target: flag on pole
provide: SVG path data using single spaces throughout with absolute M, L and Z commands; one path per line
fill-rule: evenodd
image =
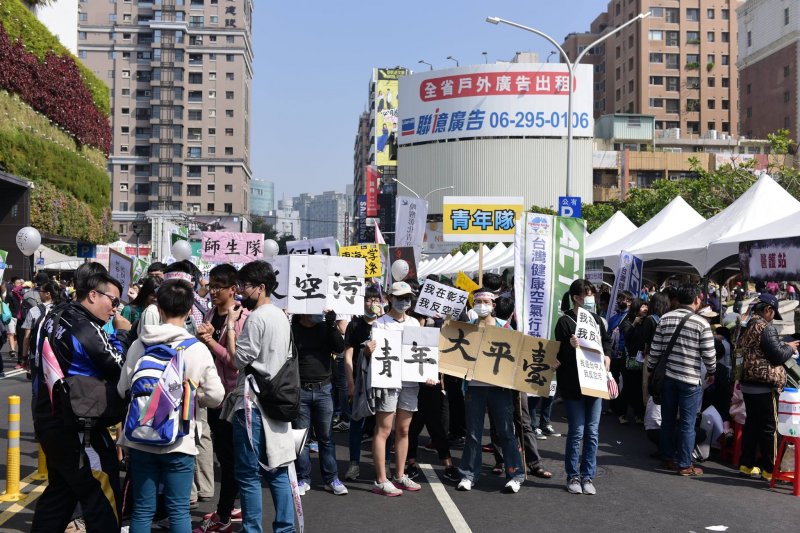
M 378 244 L 383 244 L 385 245 L 386 243 L 379 228 L 379 226 L 377 218 L 375 220 L 374 218 L 375 238 L 375 243 Z

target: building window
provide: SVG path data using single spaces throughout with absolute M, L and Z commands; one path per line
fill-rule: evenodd
M 679 69 L 680 54 L 673 54 L 669 53 L 665 54 L 666 60 L 666 67 L 670 69 Z
M 688 89 L 700 89 L 700 78 L 698 77 L 687 77 L 686 80 L 686 84 Z
M 198 185 L 187 185 L 187 196 L 201 196 L 201 185 L 197 184 Z
M 215 174 L 215 169 L 216 167 L 212 165 L 207 166 L 207 170 L 208 174 Z
M 663 63 L 664 59 L 664 54 L 659 52 L 655 53 L 650 53 L 649 55 L 649 59 L 650 63 Z
M 190 109 L 188 112 L 188 120 L 193 121 L 197 121 L 202 120 L 202 110 L 194 110 Z
M 233 62 L 234 60 L 234 54 L 226 54 L 226 61 L 229 62 Z
M 679 46 L 680 33 L 677 31 L 666 31 L 666 46 Z
M 789 116 L 785 116 L 784 119 L 784 128 L 788 130 L 792 129 L 791 128 L 791 117 Z
M 202 148 L 200 147 L 189 147 L 187 150 L 187 158 L 194 158 L 192 159 L 200 158 L 202 155 Z
M 707 11 L 707 19 L 714 19 L 715 17 L 715 10 L 712 8 L 708 8 Z
M 226 36 L 226 43 L 229 44 L 233 44 L 235 40 L 235 37 L 230 35 Z
M 229 184 L 227 184 L 223 187 L 225 188 L 225 192 L 233 192 L 233 185 Z
M 700 110 L 700 101 L 696 99 L 687 99 L 686 106 L 687 111 L 690 112 L 695 112 Z
M 751 31 L 747 31 L 746 34 L 746 38 L 747 44 L 746 42 L 747 47 L 753 46 L 752 45 L 752 36 Z
M 234 129 L 232 128 L 225 128 L 225 135 L 228 136 L 233 136 L 234 134 Z
M 715 78 L 711 77 L 710 77 L 708 78 L 707 79 L 707 83 L 708 87 L 715 87 Z
M 785 91 L 784 94 L 784 102 L 786 103 L 790 102 L 791 96 L 791 95 L 790 91 Z
M 235 78 L 235 76 L 233 72 L 227 72 L 226 75 L 226 79 L 229 81 L 233 81 Z
M 664 9 L 661 7 L 655 7 L 651 8 L 651 17 L 654 18 L 662 18 L 664 15 Z
M 649 33 L 649 40 L 652 41 L 662 41 L 663 39 L 663 31 L 661 30 L 650 30 Z
M 663 76 L 650 76 L 649 83 L 650 85 L 663 86 L 664 84 L 664 80 Z
M 233 118 L 234 116 L 234 110 L 230 109 L 228 109 L 225 111 L 227 119 L 228 118 Z
M 216 94 L 217 94 L 216 90 L 209 90 L 208 95 L 209 99 L 216 99 Z
M 785 65 L 783 71 L 784 77 L 789 77 L 790 75 L 791 70 L 789 65 Z
M 226 99 L 229 100 L 233 100 L 234 98 L 234 91 L 226 91 Z
M 230 214 L 234 213 L 233 212 L 233 210 L 232 203 L 224 203 L 224 209 L 225 213 Z
M 730 87 L 729 86 L 729 78 L 725 77 L 723 77 L 721 83 L 721 87 L 726 88 Z
M 721 64 L 724 65 L 729 65 L 729 55 L 725 54 L 724 54 L 722 55 L 721 56 Z
M 649 106 L 652 108 L 663 108 L 664 106 L 664 99 L 662 98 L 650 98 L 649 101 Z
M 724 110 L 729 110 L 729 101 L 727 100 L 722 100 L 721 105 L 721 109 Z
M 721 31 L 721 42 L 726 43 L 730 42 L 729 41 L 729 32 L 727 32 L 723 31 L 722 33 Z
M 686 40 L 687 44 L 699 44 L 700 40 L 700 35 L 699 31 L 687 31 L 686 34 Z
M 665 107 L 667 113 L 678 114 L 680 111 L 680 99 L 665 99 Z
M 190 72 L 188 78 L 188 83 L 191 84 L 202 84 L 203 82 L 203 74 L 199 72 Z
M 233 147 L 225 147 L 225 155 L 228 156 L 228 155 L 232 156 L 233 154 Z
M 79 41 L 80 40 L 86 40 L 87 38 L 87 32 L 83 31 L 79 31 L 78 34 Z
M 217 79 L 216 72 L 214 71 L 210 72 L 209 73 L 209 80 L 214 81 Z
M 716 101 L 713 99 L 708 99 L 707 102 L 707 108 L 710 109 L 715 109 L 715 107 Z M 715 128 L 711 128 L 709 129 L 713 129 Z
M 687 8 L 686 11 L 686 19 L 689 21 L 699 21 L 699 9 L 695 8 Z
M 729 10 L 727 9 L 722 9 L 721 12 L 721 19 L 725 20 L 729 20 Z
M 87 13 L 81 12 L 79 14 L 79 21 L 84 22 L 88 21 L 88 17 Z
M 709 31 L 708 33 L 707 31 L 707 42 L 715 42 L 715 34 L 713 31 Z
M 788 7 L 784 9 L 784 25 L 789 25 L 790 21 L 790 11 Z
M 207 192 L 215 192 L 215 185 L 216 184 L 211 183 L 207 184 Z
M 230 166 L 226 165 L 225 168 L 225 173 L 228 174 L 233 174 L 233 166 Z
M 129 126 L 122 126 L 121 129 L 121 133 L 124 134 L 128 134 L 130 129 Z
M 208 128 L 208 133 L 211 137 L 212 136 L 216 135 L 216 128 Z

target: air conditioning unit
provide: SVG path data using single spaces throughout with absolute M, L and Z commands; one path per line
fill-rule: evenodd
M 190 207 L 190 212 L 195 213 L 200 213 L 200 204 L 192 204 Z
M 127 183 L 121 183 L 120 186 L 120 192 L 128 192 L 129 188 L 129 187 Z

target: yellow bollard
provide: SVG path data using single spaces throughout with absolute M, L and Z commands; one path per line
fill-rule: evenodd
M 16 395 L 8 396 L 8 403 L 9 407 L 8 416 L 9 427 L 8 432 L 6 490 L 0 497 L 0 501 L 17 501 L 26 497 L 20 491 L 20 397 Z
M 40 444 L 38 450 L 38 467 L 37 472 L 33 474 L 31 479 L 37 481 L 48 481 L 48 471 L 46 463 L 46 457 Z

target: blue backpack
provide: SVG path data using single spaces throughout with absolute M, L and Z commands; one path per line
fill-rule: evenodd
M 179 350 L 183 351 L 199 341 L 195 337 L 182 342 L 175 347 L 165 344 L 146 346 L 144 353 L 137 362 L 133 372 L 130 391 L 130 403 L 124 425 L 125 436 L 130 442 L 156 446 L 168 446 L 174 444 L 178 439 L 187 435 L 189 431 L 190 419 L 182 419 L 182 401 L 163 418 L 153 417 L 142 423 L 142 418 L 147 409 L 156 386 L 173 358 L 177 356 Z

